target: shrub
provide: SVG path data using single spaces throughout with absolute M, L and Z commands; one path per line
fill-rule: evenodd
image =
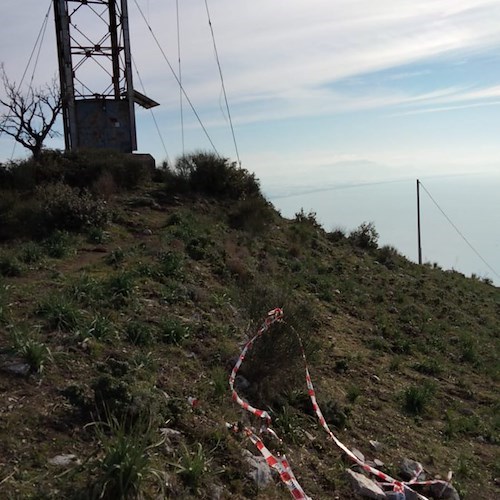
M 130 406 L 133 400 L 133 397 L 130 385 L 124 380 L 116 378 L 108 374 L 102 374 L 90 385 L 94 392 L 94 401 L 98 414 L 102 418 L 116 415 L 120 415 L 124 418 L 130 413 Z
M 0 276 L 9 277 L 19 277 L 22 273 L 22 269 L 19 263 L 16 258 L 6 254 L 0 254 Z
M 188 192 L 203 193 L 217 198 L 238 199 L 260 195 L 259 184 L 254 175 L 230 162 L 225 158 L 220 157 L 212 153 L 199 152 L 190 155 L 186 155 L 178 159 L 173 169 L 166 168 L 166 186 L 168 191 L 175 192 Z
M 399 253 L 395 247 L 389 245 L 385 245 L 379 249 L 377 256 L 377 260 L 384 265 L 389 269 L 395 269 L 397 266 L 397 260 Z
M 229 220 L 231 227 L 247 231 L 251 233 L 256 234 L 263 232 L 273 220 L 273 211 L 271 205 L 262 196 L 254 196 L 238 201 L 230 213 Z
M 254 335 L 268 311 L 276 307 L 284 307 L 284 322 L 273 324 L 271 328 L 258 338 L 253 347 L 248 353 L 244 365 L 244 375 L 251 383 L 255 394 L 251 394 L 259 404 L 271 404 L 281 398 L 281 393 L 284 389 L 281 381 L 286 378 L 291 387 L 297 383 L 301 383 L 303 376 L 302 352 L 296 334 L 301 336 L 307 356 L 312 360 L 317 352 L 313 334 L 317 326 L 315 318 L 315 310 L 312 304 L 298 299 L 285 291 L 264 286 L 250 289 L 246 298 L 246 304 L 250 318 L 254 321 L 250 335 Z
M 301 431 L 302 427 L 302 422 L 296 410 L 292 407 L 286 404 L 279 408 L 274 417 L 273 421 L 280 437 L 284 437 L 288 441 L 296 445 L 301 444 L 303 435 Z
M 110 265 L 114 267 L 119 267 L 123 262 L 125 257 L 125 253 L 121 248 L 117 248 L 112 251 L 106 256 L 105 261 L 108 265 Z
M 376 249 L 378 245 L 378 241 L 379 235 L 376 230 L 373 222 L 363 222 L 359 227 L 354 230 L 350 232 L 348 239 L 353 245 L 363 249 Z
M 317 219 L 317 215 L 316 212 L 311 211 L 306 213 L 302 207 L 299 212 L 295 213 L 295 222 L 299 223 L 300 224 L 307 224 L 315 228 L 319 228 L 322 226 L 318 223 Z
M 180 272 L 182 268 L 182 257 L 179 253 L 170 251 L 161 252 L 158 256 L 160 272 L 163 276 L 168 277 L 172 277 L 177 276 Z
M 85 228 L 102 228 L 108 223 L 109 215 L 105 202 L 92 197 L 88 191 L 80 192 L 77 188 L 73 188 L 63 183 L 44 185 L 37 189 L 36 196 L 39 201 L 45 224 L 47 230 L 60 229 L 58 230 L 78 231 Z
M 327 234 L 327 239 L 333 243 L 336 243 L 342 241 L 346 238 L 345 230 L 341 228 L 335 228 Z

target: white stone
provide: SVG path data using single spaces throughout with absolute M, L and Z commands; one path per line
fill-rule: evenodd
M 355 493 L 359 495 L 367 498 L 371 498 L 377 500 L 386 498 L 384 491 L 373 481 L 364 475 L 356 472 L 350 469 L 346 469 L 346 472 L 353 488 Z

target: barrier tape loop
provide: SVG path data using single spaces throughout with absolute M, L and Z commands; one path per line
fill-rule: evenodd
M 414 490 L 410 486 L 419 485 L 423 486 L 435 484 L 443 484 L 443 492 L 452 480 L 450 474 L 448 481 L 437 480 L 427 481 L 417 481 L 423 470 L 417 470 L 413 478 L 407 482 L 400 481 L 369 465 L 361 460 L 332 433 L 323 415 L 317 400 L 315 391 L 310 374 L 303 344 L 299 334 L 294 330 L 299 343 L 304 364 L 306 386 L 311 403 L 319 422 L 330 438 L 349 458 L 366 472 L 374 476 L 379 480 L 378 484 L 390 488 L 394 491 L 403 493 L 407 490 L 420 500 L 429 500 Z M 267 411 L 255 408 L 239 396 L 234 386 L 236 377 L 248 351 L 259 337 L 269 330 L 272 324 L 283 321 L 283 309 L 277 308 L 269 311 L 262 325 L 255 335 L 246 343 L 229 377 L 229 384 L 233 400 L 241 407 L 255 416 L 263 420 L 263 427 L 260 434 L 267 432 L 280 439 L 270 427 L 271 417 Z M 257 448 L 270 467 L 277 471 L 281 480 L 296 500 L 312 500 L 306 494 L 298 482 L 285 456 L 274 456 L 250 427 L 244 427 L 240 424 L 226 424 L 235 432 L 243 432 Z

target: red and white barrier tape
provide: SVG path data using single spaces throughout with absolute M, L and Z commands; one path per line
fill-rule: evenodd
M 348 457 L 365 471 L 377 477 L 382 485 L 391 487 L 394 491 L 404 493 L 405 489 L 410 491 L 421 500 L 428 500 L 426 497 L 413 490 L 409 485 L 422 485 L 443 484 L 443 491 L 450 481 L 435 480 L 429 481 L 418 481 L 418 477 L 422 474 L 422 470 L 416 471 L 415 476 L 411 481 L 407 482 L 400 481 L 367 464 L 359 458 L 341 442 L 337 438 L 330 429 L 317 402 L 315 391 L 310 375 L 302 342 L 300 336 L 296 333 L 297 338 L 300 344 L 302 356 L 304 363 L 308 393 L 314 410 L 320 424 L 334 442 Z M 269 312 L 263 324 L 254 337 L 249 340 L 244 347 L 231 373 L 229 380 L 229 385 L 232 392 L 232 398 L 239 406 L 265 421 L 264 430 L 277 437 L 275 432 L 269 428 L 271 417 L 267 411 L 255 408 L 239 396 L 234 386 L 237 373 L 243 362 L 248 351 L 257 339 L 268 330 L 273 323 L 283 320 L 283 309 L 277 308 Z M 261 440 L 249 427 L 242 430 L 258 449 L 270 467 L 278 472 L 281 480 L 286 485 L 293 497 L 298 500 L 310 500 L 296 479 L 286 457 L 275 457 L 268 449 Z

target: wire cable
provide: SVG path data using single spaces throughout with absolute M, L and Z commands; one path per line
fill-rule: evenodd
M 421 181 L 419 183 L 432 201 L 438 209 L 446 219 L 459 235 L 472 250 L 491 271 L 500 279 L 500 276 L 495 270 L 481 255 L 468 240 L 448 216 L 433 197 L 424 185 L 423 185 Z
M 218 151 L 213 142 L 209 134 L 193 104 L 181 83 L 173 67 L 160 44 L 150 25 L 147 21 L 142 10 L 138 4 L 137 0 L 133 0 L 151 34 L 163 57 L 173 75 L 175 79 L 179 85 L 186 100 L 190 106 L 202 129 L 204 133 L 211 145 L 216 155 L 219 157 L 221 156 Z
M 164 140 L 164 139 L 160 131 L 156 118 L 152 109 L 149 109 L 159 137 L 163 147 L 165 153 L 166 159 L 168 164 L 170 164 L 170 160 Z M 136 64 L 134 58 L 132 58 L 132 62 L 138 78 L 142 90 L 144 95 L 146 95 L 145 87 L 142 80 L 141 76 L 139 72 Z
M 16 92 L 19 92 L 27 73 L 34 55 L 39 44 L 40 38 L 44 35 L 52 6 L 52 0 L 50 0 L 48 8 L 41 26 L 36 39 L 32 50 L 25 68 L 18 86 Z M 9 112 L 1 124 L 0 131 L 0 138 L 3 134 L 3 127 L 10 118 L 10 114 Z
M 229 105 L 225 85 L 221 66 L 216 43 L 213 27 L 212 23 L 208 4 L 208 0 L 205 0 L 205 5 L 210 29 L 212 38 L 215 56 L 219 72 L 224 97 L 229 120 L 233 141 L 239 166 L 241 167 L 241 161 L 237 144 L 233 125 Z
M 183 105 L 182 82 L 181 52 L 180 35 L 180 23 L 179 4 L 179 0 L 176 0 L 176 8 L 177 30 L 177 39 L 178 61 L 178 70 L 180 85 L 179 90 L 180 110 L 181 132 L 182 147 L 182 151 L 183 157 L 185 154 L 185 145 L 184 128 Z
M 29 84 L 29 88 L 30 92 L 33 92 L 33 84 L 36 71 L 40 57 L 41 51 L 43 44 L 45 36 L 48 23 L 48 17 L 50 13 L 51 9 L 51 5 L 49 5 L 49 8 L 42 24 L 41 32 L 41 36 L 37 37 L 37 43 L 39 39 L 38 48 Z M 10 161 L 12 161 L 14 157 L 17 145 L 17 141 L 14 141 L 13 147 L 11 152 Z M 31 61 L 32 56 L 29 60 Z M 25 74 L 22 78 L 24 79 Z

